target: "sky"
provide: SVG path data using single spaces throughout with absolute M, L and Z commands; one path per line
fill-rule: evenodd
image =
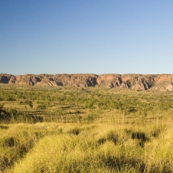
M 130 73 L 141 74 L 163 74 L 161 73 L 173 74 L 173 0 L 0 0 L 0 73 L 5 73 L 17 75 L 22 74 L 40 74 L 45 73 L 50 74 L 71 73 L 86 73 L 103 74 L 107 73 L 124 74 Z

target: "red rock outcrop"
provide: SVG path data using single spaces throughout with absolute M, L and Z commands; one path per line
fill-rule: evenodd
M 104 74 L 100 75 L 92 74 L 54 74 L 56 75 L 47 74 L 33 75 L 35 74 L 17 75 L 17 76 L 9 74 L 0 74 L 0 83 L 13 84 L 25 85 L 40 86 L 66 86 L 87 87 L 103 87 L 112 88 L 117 87 L 124 88 L 128 88 L 136 90 L 146 90 L 150 89 L 166 91 L 173 91 L 173 74 L 148 75 L 134 74 L 127 74 L 123 75 L 117 74 Z

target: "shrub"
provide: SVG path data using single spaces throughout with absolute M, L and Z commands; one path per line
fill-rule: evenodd
M 0 105 L 0 123 L 10 122 L 8 121 L 10 121 L 12 116 L 11 115 L 11 114 L 4 109 L 3 110 L 3 105 Z
M 37 105 L 37 108 L 35 109 L 40 110 L 45 110 L 47 106 L 45 105 L 47 104 L 41 104 Z
M 8 96 L 6 99 L 6 101 L 16 101 L 16 99 L 11 96 Z
M 29 105 L 32 109 L 33 105 L 32 101 L 28 100 L 23 101 L 25 102 L 22 101 L 21 100 L 20 105 Z

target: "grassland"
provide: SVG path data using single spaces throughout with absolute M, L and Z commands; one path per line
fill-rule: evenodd
M 173 96 L 173 92 L 145 91 L 138 91 L 115 88 L 110 89 L 100 88 L 50 87 L 32 87 L 0 84 L 0 172 L 7 173 L 67 173 L 81 173 L 95 172 L 102 173 L 116 172 L 131 173 L 169 173 L 173 172 Z

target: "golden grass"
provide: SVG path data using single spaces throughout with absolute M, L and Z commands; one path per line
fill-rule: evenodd
M 1 172 L 26 173 L 39 173 L 43 172 L 47 173 L 72 172 L 125 172 L 149 172 L 153 173 L 166 172 L 173 172 L 173 153 L 172 149 L 173 143 L 173 128 L 172 123 L 166 119 L 159 122 L 151 124 L 151 123 L 143 125 L 133 124 L 111 124 L 99 123 L 83 124 L 43 123 L 31 124 L 33 125 L 25 124 L 1 125 L 0 132 L 0 148 L 1 152 L 0 156 Z
M 0 172 L 5 173 L 72 173 L 112 173 L 116 172 L 121 173 L 169 173 L 173 172 L 173 111 L 171 106 L 173 93 L 152 92 L 148 91 L 140 92 L 128 90 L 116 89 L 91 88 L 87 89 L 63 88 L 18 88 L 1 85 L 0 97 L 5 98 L 1 103 L 5 103 L 4 109 L 16 108 L 19 113 L 15 116 L 19 116 L 23 110 L 26 114 L 35 114 L 43 117 L 46 122 L 31 124 L 23 123 L 15 124 L 15 121 L 10 121 L 14 124 L 0 124 Z M 28 105 L 19 105 L 21 101 L 32 100 L 33 108 Z M 46 104 L 46 110 L 37 110 L 38 104 Z M 4 101 L 12 95 L 17 101 Z M 123 105 L 117 108 L 119 102 Z M 22 99 L 24 95 L 27 99 Z M 133 103 L 135 110 L 133 113 Z M 108 101 L 111 97 L 111 102 Z

